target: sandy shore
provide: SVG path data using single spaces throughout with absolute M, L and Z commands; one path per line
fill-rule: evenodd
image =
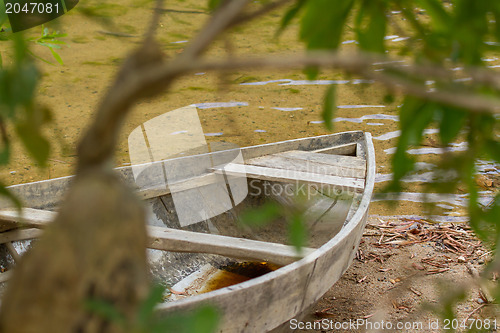
M 393 331 L 416 332 L 439 332 L 455 323 L 443 320 L 438 313 L 446 310 L 446 302 L 463 293 L 463 298 L 455 307 L 460 331 L 464 331 L 464 326 L 485 325 L 489 322 L 492 328 L 496 317 L 500 325 L 500 318 L 495 311 L 495 306 L 488 304 L 488 289 L 477 287 L 473 275 L 483 270 L 491 255 L 480 243 L 467 226 L 450 224 L 432 225 L 422 221 L 391 218 L 384 220 L 371 215 L 354 262 L 344 275 L 315 306 L 303 321 L 304 328 L 315 324 L 317 329 L 299 329 L 298 332 L 354 332 L 377 331 Z M 489 283 L 497 277 L 490 276 Z M 302 324 L 293 323 L 295 327 Z

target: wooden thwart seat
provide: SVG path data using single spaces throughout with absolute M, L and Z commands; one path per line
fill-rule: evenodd
M 301 171 L 311 173 L 349 178 L 364 179 L 366 171 L 365 165 L 358 163 L 360 158 L 349 156 L 344 156 L 303 152 L 298 152 L 295 154 L 290 154 L 282 153 L 265 156 L 249 160 L 246 164 L 265 167 L 277 168 L 287 170 Z
M 245 177 L 264 180 L 284 182 L 301 182 L 320 185 L 331 185 L 338 186 L 357 191 L 363 191 L 364 187 L 364 181 L 359 179 L 310 173 L 310 172 L 288 170 L 275 168 L 262 167 L 258 166 L 230 163 L 225 166 L 214 168 L 214 172 L 225 172 L 226 174 L 238 176 L 247 176 Z
M 234 258 L 267 261 L 280 265 L 285 265 L 295 261 L 300 258 L 292 246 L 274 243 L 232 237 L 180 230 L 163 227 L 147 226 L 148 238 L 148 248 L 177 252 L 206 253 L 216 254 Z M 19 215 L 17 210 L 0 210 L 0 220 L 27 226 L 33 226 L 37 228 L 42 228 L 52 221 L 53 221 L 57 213 L 53 212 L 28 208 L 22 210 L 22 216 Z M 40 236 L 39 229 L 25 229 L 23 230 L 15 230 L 0 234 L 0 243 L 4 243 L 19 240 L 34 238 Z M 307 255 L 316 250 L 309 248 L 302 248 L 302 255 Z
M 292 151 L 288 151 L 276 154 L 275 155 L 284 157 L 290 160 L 306 161 L 311 164 L 311 168 L 313 168 L 317 165 L 328 166 L 332 169 L 337 169 L 337 175 L 341 176 L 359 178 L 365 178 L 366 172 L 366 162 L 362 157 L 337 155 L 294 150 Z

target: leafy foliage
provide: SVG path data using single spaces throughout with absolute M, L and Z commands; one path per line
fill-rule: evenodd
M 7 68 L 0 69 L 0 121 L 5 124 L 8 121 L 13 123 L 16 132 L 27 150 L 40 165 L 44 166 L 49 154 L 49 143 L 43 136 L 41 132 L 42 126 L 51 121 L 50 111 L 40 106 L 35 103 L 35 91 L 39 77 L 39 74 L 34 64 L 28 56 L 27 47 L 25 42 L 20 34 L 15 34 L 13 42 L 15 54 L 13 67 Z M 5 164 L 9 161 L 10 142 L 6 133 L 4 136 L 2 158 L 0 162 Z
M 14 128 L 15 132 L 27 151 L 40 166 L 45 166 L 50 153 L 50 143 L 42 133 L 43 127 L 52 121 L 51 111 L 35 102 L 36 89 L 40 76 L 33 59 L 36 58 L 51 64 L 48 60 L 41 58 L 29 49 L 28 42 L 48 48 L 58 63 L 64 64 L 56 50 L 66 43 L 59 39 L 67 35 L 56 32 L 50 32 L 48 28 L 42 27 L 41 37 L 24 38 L 22 33 L 11 33 L 3 1 L 0 6 L 0 41 L 13 44 L 13 65 L 9 67 L 4 67 L 1 53 L 0 56 L 0 127 L 1 135 L 0 158 L 0 165 L 7 165 L 10 159 L 11 147 L 10 137 L 6 130 L 10 125 Z M 0 184 L 0 194 L 8 197 L 16 206 L 20 207 L 20 203 L 4 186 Z
M 463 91 L 484 97 L 500 97 L 500 86 L 491 80 L 476 81 L 477 76 L 467 77 L 468 73 L 485 69 L 485 60 L 491 53 L 500 51 L 500 2 L 460 0 L 447 1 L 435 0 L 341 0 L 333 2 L 325 0 L 296 1 L 283 18 L 279 31 L 284 30 L 294 17 L 300 19 L 300 38 L 308 50 L 337 50 L 347 31 L 354 31 L 359 51 L 383 54 L 386 52 L 385 37 L 389 28 L 397 33 L 408 33 L 409 39 L 400 51 L 407 63 L 433 65 L 438 70 L 460 69 L 456 74 L 457 81 L 437 74 L 433 77 L 435 94 L 445 89 L 459 96 Z M 392 161 L 393 180 L 384 191 L 398 192 L 402 190 L 401 179 L 413 171 L 416 159 L 407 153 L 408 149 L 421 143 L 425 129 L 432 125 L 438 128 L 440 143 L 447 152 L 443 156 L 437 174 L 453 175 L 449 180 L 428 185 L 428 191 L 453 193 L 460 184 L 467 189 L 469 201 L 468 208 L 470 223 L 477 234 L 492 247 L 497 247 L 500 239 L 500 193 L 496 190 L 495 198 L 486 206 L 479 205 L 480 193 L 476 182 L 477 172 L 475 163 L 479 159 L 489 159 L 500 164 L 499 117 L 487 112 L 472 111 L 442 102 L 438 103 L 427 99 L 421 95 L 416 96 L 406 95 L 400 111 L 401 134 Z M 385 70 L 387 76 L 425 89 L 426 73 L 403 71 L 394 66 Z M 334 99 L 333 89 L 328 87 L 322 115 L 327 128 L 331 130 L 332 107 Z M 450 146 L 456 139 L 466 139 L 467 150 L 463 152 L 451 152 Z M 450 301 L 442 315 L 450 317 L 453 313 Z M 318 68 L 306 68 L 310 78 L 318 74 Z M 396 9 L 400 15 L 396 18 L 388 13 Z
M 54 49 L 60 49 L 62 45 L 67 45 L 64 41 L 59 40 L 59 38 L 65 37 L 68 35 L 57 32 L 50 32 L 48 28 L 42 26 L 42 35 L 38 38 L 33 37 L 26 40 L 39 45 L 47 47 L 51 52 L 53 56 L 59 64 L 63 65 L 63 61 L 59 54 Z M 27 50 L 31 55 L 38 59 L 51 64 L 50 62 L 38 56 L 31 51 Z
M 334 112 L 336 108 L 335 101 L 335 87 L 336 86 L 332 85 L 327 89 L 326 94 L 324 100 L 324 105 L 322 115 L 322 117 L 325 123 L 325 125 L 329 130 L 333 130 L 333 125 L 332 121 L 334 116 Z

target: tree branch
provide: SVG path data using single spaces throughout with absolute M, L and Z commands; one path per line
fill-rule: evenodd
M 291 1 L 292 0 L 277 0 L 279 1 L 272 2 L 253 12 L 247 14 L 243 14 L 239 16 L 237 16 L 229 26 L 229 27 L 233 27 L 239 25 L 241 25 L 249 21 L 251 21 L 272 11 L 275 10 L 280 7 Z
M 246 69 L 264 68 L 283 69 L 298 68 L 304 66 L 317 66 L 325 68 L 334 68 L 346 71 L 351 74 L 357 74 L 369 79 L 375 80 L 391 89 L 396 90 L 429 100 L 467 109 L 472 112 L 481 112 L 500 113 L 500 99 L 478 94 L 462 87 L 458 88 L 455 82 L 451 88 L 441 88 L 435 91 L 429 91 L 426 85 L 415 83 L 409 79 L 405 79 L 401 76 L 413 77 L 417 74 L 425 73 L 429 75 L 434 74 L 439 79 L 445 79 L 452 82 L 456 75 L 454 71 L 436 70 L 433 66 L 415 65 L 404 67 L 395 65 L 393 59 L 378 55 L 354 54 L 344 54 L 325 52 L 318 52 L 305 55 L 295 56 L 281 56 L 257 58 L 238 58 L 220 61 L 206 61 L 170 64 L 150 71 L 141 73 L 137 83 L 144 84 L 148 82 L 155 86 L 161 86 L 163 81 L 167 81 L 173 76 L 181 75 L 188 72 L 205 71 L 226 71 Z M 478 69 L 474 77 L 484 83 L 491 82 L 498 82 L 498 76 L 494 74 L 486 74 L 484 70 Z M 378 66 L 385 69 L 385 71 L 373 71 L 374 63 L 386 63 Z
M 162 11 L 163 0 L 156 0 L 156 4 L 154 9 L 153 10 L 153 15 L 148 28 L 145 34 L 144 38 L 145 42 L 147 40 L 152 40 L 154 39 L 154 35 L 157 29 L 161 15 Z
M 238 16 L 249 1 L 250 0 L 230 0 L 220 7 L 200 31 L 193 41 L 177 59 L 181 58 L 186 62 L 190 62 L 198 57 L 207 49 L 209 45 L 222 31 L 226 30 L 235 19 Z

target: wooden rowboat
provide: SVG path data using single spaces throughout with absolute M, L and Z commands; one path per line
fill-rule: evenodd
M 165 315 L 179 311 L 189 311 L 203 304 L 211 304 L 218 308 L 223 315 L 220 325 L 220 332 L 264 332 L 287 326 L 287 321 L 302 313 L 319 299 L 345 272 L 355 256 L 366 221 L 374 184 L 375 170 L 374 151 L 370 134 L 357 131 L 292 140 L 237 149 L 231 149 L 160 161 L 116 169 L 127 182 L 138 185 L 138 194 L 146 201 L 149 212 L 148 226 L 151 270 L 154 279 L 169 286 L 172 293 L 169 300 L 159 306 L 158 311 Z M 0 265 L 8 271 L 0 274 L 0 281 L 6 281 L 15 261 L 29 245 L 30 240 L 39 236 L 45 225 L 54 219 L 61 198 L 71 180 L 71 176 L 13 186 L 9 189 L 26 204 L 20 217 L 16 209 L 9 209 L 6 202 L 0 205 L 0 243 L 5 244 L 0 250 Z M 308 226 L 309 242 L 300 255 L 288 243 L 288 224 L 283 218 L 258 229 L 252 229 L 237 223 L 240 215 L 246 208 L 260 206 L 269 199 L 286 208 L 294 204 L 295 193 L 304 189 L 307 200 L 302 200 L 304 223 Z M 171 178 L 168 182 L 158 180 L 173 170 L 184 170 L 186 165 L 199 167 L 196 173 Z M 200 199 L 192 200 L 186 209 L 181 199 L 191 198 L 195 191 Z M 223 287 L 228 274 L 239 283 Z M 262 272 L 240 272 L 246 268 L 262 270 L 263 266 L 268 267 Z M 239 279 L 245 273 L 249 277 Z

